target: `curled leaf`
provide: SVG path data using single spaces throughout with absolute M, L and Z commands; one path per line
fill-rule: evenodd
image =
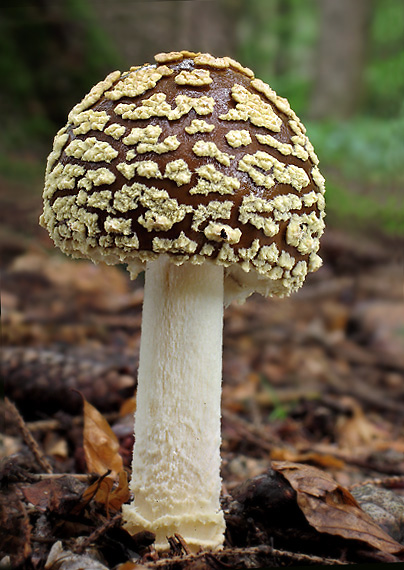
M 296 492 L 298 504 L 310 525 L 314 527 L 316 531 L 340 536 L 344 538 L 362 541 L 382 552 L 390 554 L 404 554 L 404 548 L 378 526 L 368 514 L 363 511 L 355 499 L 348 490 L 342 487 L 328 474 L 318 469 L 307 465 L 289 462 L 273 462 L 272 466 L 274 470 L 283 475 Z
M 119 443 L 117 438 L 107 421 L 97 409 L 84 399 L 84 426 L 83 439 L 84 453 L 88 472 L 103 475 L 110 470 L 110 477 L 114 479 L 119 472 L 123 471 L 123 460 L 119 453 Z
M 124 470 L 118 473 L 118 479 L 117 483 L 107 475 L 101 477 L 86 489 L 81 498 L 81 504 L 83 508 L 89 501 L 94 500 L 99 503 L 103 504 L 108 515 L 110 510 L 117 511 L 121 508 L 122 504 L 128 500 L 130 496 L 127 474 Z
M 117 511 L 121 508 L 122 504 L 129 500 L 130 496 L 127 473 L 125 471 L 121 471 L 118 475 L 118 483 L 116 487 L 112 491 L 109 498 L 109 505 L 112 509 Z

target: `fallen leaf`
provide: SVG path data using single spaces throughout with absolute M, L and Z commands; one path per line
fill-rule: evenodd
M 339 470 L 343 469 L 345 464 L 342 460 L 337 458 L 330 454 L 323 453 L 319 453 L 315 451 L 304 452 L 280 447 L 274 447 L 270 454 L 271 460 L 279 461 L 300 462 L 308 463 L 331 469 L 335 469 Z
M 109 495 L 111 492 L 113 485 L 113 480 L 106 475 L 102 476 L 93 483 L 83 492 L 81 503 L 81 507 L 86 506 L 91 500 L 95 500 L 103 504 L 107 504 Z
M 366 416 L 360 404 L 350 397 L 341 398 L 341 403 L 351 410 L 350 416 L 342 415 L 337 419 L 335 430 L 337 442 L 340 448 L 345 449 L 359 449 L 377 442 L 385 440 L 387 438 L 391 439 L 388 433 L 380 427 L 371 422 Z
M 66 475 L 62 475 L 59 477 L 43 480 L 28 486 L 22 487 L 22 491 L 25 499 L 35 506 L 38 511 L 43 512 L 48 511 L 60 514 L 64 514 L 70 511 L 81 497 L 83 490 L 84 484 L 72 476 Z
M 118 566 L 116 570 L 147 570 L 147 566 L 142 565 L 135 562 L 129 561 L 126 562 Z
M 139 565 L 134 562 L 130 561 L 128 561 L 122 564 L 117 567 L 117 570 L 135 570 L 141 568 Z
M 289 462 L 273 462 L 272 466 L 274 470 L 283 475 L 297 493 L 297 502 L 308 522 L 319 532 L 340 536 L 344 538 L 362 541 L 382 552 L 392 554 L 404 554 L 404 548 L 380 528 L 361 508 L 350 492 L 338 484 L 330 475 L 316 468 L 307 465 Z
M 121 508 L 122 504 L 128 500 L 130 496 L 127 474 L 124 470 L 118 473 L 118 483 L 114 485 L 114 480 L 108 476 L 102 476 L 85 490 L 81 499 L 81 508 L 83 508 L 87 505 L 89 501 L 93 500 L 104 505 L 108 515 L 111 509 L 117 511 Z
M 126 471 L 121 471 L 118 475 L 118 484 L 112 491 L 109 498 L 109 505 L 112 509 L 117 510 L 121 509 L 122 504 L 129 500 L 130 494 L 128 483 L 128 479 Z
M 122 417 L 128 415 L 133 415 L 136 409 L 136 397 L 134 396 L 125 400 L 124 400 L 121 406 L 119 411 L 119 415 Z
M 119 453 L 119 441 L 106 420 L 97 409 L 84 399 L 84 422 L 83 441 L 84 453 L 88 472 L 103 475 L 110 470 L 110 476 L 113 480 L 119 472 L 123 470 L 123 460 Z
M 86 504 L 92 499 L 104 505 L 107 513 L 111 510 L 118 511 L 121 507 L 130 497 L 127 475 L 123 468 L 123 461 L 119 451 L 120 444 L 117 437 L 106 420 L 98 410 L 84 399 L 84 423 L 83 446 L 88 471 L 100 474 L 101 478 L 87 488 L 82 497 L 82 503 Z
M 56 457 L 60 459 L 64 459 L 68 458 L 69 454 L 68 445 L 66 438 L 59 435 L 54 432 L 48 431 L 44 439 L 43 446 L 44 452 L 47 456 L 51 456 Z

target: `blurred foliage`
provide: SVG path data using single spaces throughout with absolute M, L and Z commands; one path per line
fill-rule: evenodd
M 345 122 L 318 122 L 314 123 L 306 122 L 310 137 L 322 162 L 327 166 L 335 168 L 348 179 L 366 184 L 370 184 L 404 186 L 404 170 L 403 166 L 404 152 L 404 114 L 396 119 L 382 119 L 378 117 L 357 117 Z
M 346 121 L 324 120 L 312 123 L 306 118 L 313 81 L 319 26 L 319 3 L 315 0 L 256 0 L 248 4 L 247 16 L 241 24 L 240 60 L 251 67 L 281 95 L 288 98 L 293 109 L 304 118 L 310 138 L 320 159 L 320 166 L 326 178 L 328 223 L 372 229 L 377 228 L 393 234 L 404 234 L 404 201 L 402 195 L 404 180 L 404 99 L 404 3 L 400 0 L 373 0 L 373 11 L 367 38 L 367 58 L 365 64 L 362 103 L 357 115 Z
M 368 59 L 365 69 L 366 89 L 363 111 L 369 114 L 384 117 L 393 117 L 404 112 L 404 3 L 400 0 L 377 0 L 374 4 L 374 11 L 371 24 Z
M 288 98 L 293 109 L 299 114 L 304 114 L 312 83 L 313 61 L 318 29 L 318 8 L 316 0 L 305 0 L 304 3 L 298 0 L 256 0 L 245 4 L 245 12 L 244 17 L 240 23 L 240 42 L 237 56 L 243 64 L 252 68 L 258 77 L 269 83 L 280 94 Z
M 322 169 L 327 175 L 327 205 L 329 221 L 340 226 L 349 227 L 353 223 L 361 229 L 380 229 L 392 234 L 404 234 L 404 202 L 402 194 L 404 183 L 404 170 L 403 166 L 404 150 L 404 114 L 396 119 L 387 119 L 359 116 L 347 122 L 338 123 L 328 122 L 307 123 L 308 133 L 320 159 Z
M 0 75 L 7 78 L 7 85 L 0 95 L 3 127 L 0 134 L 0 141 L 5 149 L 27 148 L 27 140 L 46 141 L 65 121 L 67 108 L 71 108 L 91 87 L 113 68 L 119 67 L 119 56 L 115 51 L 112 43 L 101 32 L 95 21 L 87 3 L 80 0 L 67 0 L 63 2 L 41 1 L 21 1 L 3 0 L 0 10 Z
M 330 176 L 327 180 L 327 223 L 335 227 L 343 228 L 348 231 L 371 233 L 386 233 L 392 236 L 404 235 L 404 208 L 402 196 L 399 192 L 393 193 L 380 188 L 373 192 L 363 193 L 348 182 L 336 177 Z
M 244 64 L 253 68 L 257 75 L 267 82 L 281 95 L 289 99 L 292 107 L 299 114 L 304 115 L 307 108 L 313 81 L 319 26 L 319 4 L 317 0 L 255 0 L 246 4 L 244 17 L 240 23 L 240 39 L 238 56 Z M 404 105 L 403 95 L 404 89 L 404 3 L 400 0 L 373 0 L 373 12 L 369 31 L 367 57 L 364 71 L 365 81 L 362 108 L 360 112 L 374 116 L 394 117 L 402 112 Z
M 0 144 L 5 152 L 0 159 L 0 173 L 8 178 L 24 181 L 35 175 L 37 168 L 31 160 L 33 154 L 40 158 L 42 166 L 53 135 L 65 121 L 66 113 L 91 87 L 113 69 L 121 68 L 123 59 L 112 36 L 108 36 L 96 18 L 90 0 L 66 0 L 60 3 L 49 0 L 3 0 L 0 9 L 0 74 L 8 79 L 0 94 L 2 117 Z M 325 120 L 309 123 L 309 135 L 320 158 L 322 171 L 326 177 L 329 220 L 358 219 L 367 224 L 379 219 L 384 230 L 404 233 L 403 201 L 399 195 L 403 185 L 404 129 L 404 4 L 402 0 L 372 0 L 372 16 L 367 38 L 367 56 L 363 71 L 364 81 L 361 105 L 356 115 L 345 121 Z M 232 8 L 238 50 L 234 55 L 281 95 L 288 98 L 292 107 L 306 122 L 313 85 L 320 20 L 321 0 L 217 0 Z

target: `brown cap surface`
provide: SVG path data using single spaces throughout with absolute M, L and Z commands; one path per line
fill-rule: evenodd
M 49 232 L 55 243 L 66 253 L 108 263 L 126 263 L 134 275 L 146 262 L 166 253 L 175 264 L 212 262 L 225 266 L 227 297 L 244 297 L 256 290 L 265 295 L 286 295 L 302 286 L 306 273 L 322 265 L 317 253 L 324 226 L 324 180 L 318 168 L 318 159 L 300 121 L 286 101 L 234 60 L 187 52 L 157 54 L 155 64 L 134 68 L 124 73 L 114 72 L 96 86 L 70 113 L 67 125 L 57 133 L 47 167 L 44 195 L 44 210 L 40 222 Z

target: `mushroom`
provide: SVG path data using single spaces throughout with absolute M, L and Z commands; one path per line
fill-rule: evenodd
M 156 549 L 168 549 L 166 537 L 179 532 L 192 550 L 219 548 L 223 545 L 225 525 L 220 503 L 220 412 L 223 306 L 235 299 L 242 301 L 255 291 L 265 296 L 287 296 L 301 287 L 308 272 L 316 271 L 322 263 L 317 253 L 324 226 L 324 180 L 318 168 L 318 160 L 303 125 L 284 98 L 279 97 L 267 84 L 255 78 L 253 72 L 229 57 L 217 58 L 208 54 L 183 51 L 157 54 L 155 63 L 133 68 L 122 74 L 118 70 L 96 85 L 70 113 L 67 124 L 57 133 L 47 166 L 44 194 L 44 208 L 40 221 L 60 249 L 74 257 L 82 257 L 109 264 L 125 263 L 133 279 L 145 268 L 145 280 L 131 487 L 135 499 L 122 509 L 126 527 L 132 535 L 143 529 L 156 533 Z

